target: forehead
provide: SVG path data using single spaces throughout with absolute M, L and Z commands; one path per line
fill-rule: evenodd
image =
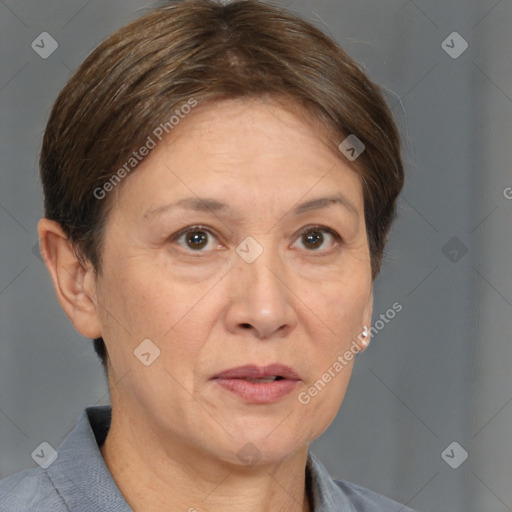
M 189 139 L 189 144 L 197 143 L 198 156 L 214 156 L 219 159 L 223 153 L 233 158 L 237 157 L 241 160 L 249 158 L 270 159 L 280 156 L 290 158 L 289 150 L 300 150 L 300 156 L 305 159 L 331 156 L 331 159 L 339 159 L 340 155 L 332 131 L 313 113 L 290 99 L 270 98 L 240 98 L 205 103 L 195 108 L 190 115 L 184 117 L 168 137 L 156 149 L 155 154 L 185 144 L 184 139 Z M 264 152 L 259 151 L 264 148 Z
M 265 203 L 274 209 L 276 201 L 288 204 L 321 196 L 341 194 L 349 199 L 358 210 L 362 207 L 362 190 L 359 176 L 337 149 L 336 144 L 315 117 L 300 107 L 278 103 L 274 101 L 238 99 L 200 105 L 181 119 L 169 135 L 156 145 L 140 164 L 135 172 L 120 187 L 119 201 L 147 211 L 172 200 L 180 200 L 196 196 L 217 198 L 224 203 L 257 204 Z

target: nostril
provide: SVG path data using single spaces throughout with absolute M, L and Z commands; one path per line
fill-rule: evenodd
M 245 323 L 241 324 L 241 327 L 244 329 L 249 329 L 253 326 L 250 325 L 252 324 Z

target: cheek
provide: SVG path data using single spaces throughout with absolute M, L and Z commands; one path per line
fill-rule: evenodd
M 115 268 L 105 269 L 108 276 L 102 283 L 99 300 L 105 305 L 102 309 L 102 325 L 105 339 L 112 360 L 123 366 L 125 372 L 127 368 L 138 367 L 138 362 L 132 353 L 143 340 L 150 339 L 162 353 L 159 362 L 170 368 L 184 369 L 185 365 L 176 364 L 189 360 L 193 362 L 216 318 L 219 314 L 218 309 L 221 305 L 219 301 L 213 302 L 207 298 L 208 286 L 190 285 L 165 274 L 159 266 L 143 264 L 142 258 L 123 265 L 119 264 Z
M 335 356 L 340 355 L 336 353 L 317 372 L 315 377 L 310 381 L 307 384 L 298 396 L 298 407 L 303 425 L 310 425 L 311 430 L 308 437 L 314 439 L 321 435 L 328 427 L 336 416 L 344 398 L 349 382 L 353 365 L 353 360 L 343 365 L 337 361 Z
M 302 323 L 309 331 L 308 336 L 311 341 L 306 358 L 310 363 L 309 378 L 303 391 L 301 404 L 305 407 L 304 414 L 310 418 L 316 430 L 312 433 L 313 437 L 320 435 L 328 426 L 336 414 L 346 393 L 359 344 L 357 338 L 362 329 L 363 316 L 370 291 L 370 285 L 360 276 L 356 275 L 325 284 L 315 293 L 310 293 L 307 304 L 303 311 Z
M 329 345 L 338 345 L 358 334 L 362 328 L 363 314 L 371 292 L 371 286 L 370 281 L 355 273 L 342 278 L 326 280 L 321 286 L 317 286 L 312 289 L 304 289 L 300 294 L 307 298 L 304 303 L 308 306 L 310 313 L 310 324 L 317 325 L 319 319 L 329 334 Z M 313 321 L 316 316 L 316 322 Z
M 102 294 L 107 305 L 114 311 L 120 316 L 118 328 L 126 327 L 134 340 L 141 336 L 161 338 L 178 325 L 180 321 L 200 300 L 202 291 L 200 287 L 193 288 L 184 286 L 163 271 L 160 267 L 140 258 L 121 262 L 117 265 L 112 267 L 108 274 L 109 278 L 102 288 Z

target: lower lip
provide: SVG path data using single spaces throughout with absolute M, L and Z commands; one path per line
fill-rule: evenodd
M 246 401 L 257 403 L 271 403 L 289 394 L 295 389 L 299 382 L 298 380 L 284 379 L 278 381 L 258 383 L 250 382 L 243 379 L 233 378 L 216 378 L 215 381 L 222 387 L 236 394 Z

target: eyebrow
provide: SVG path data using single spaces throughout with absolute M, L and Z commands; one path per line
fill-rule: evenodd
M 227 210 L 230 208 L 225 204 L 214 199 L 197 197 L 195 198 L 187 198 L 146 211 L 144 218 L 156 216 L 173 209 L 178 208 L 193 210 L 195 211 L 214 212 L 222 210 Z
M 195 197 L 196 198 L 187 198 L 149 210 L 144 214 L 144 218 L 153 217 L 159 215 L 176 208 L 186 209 L 195 211 L 208 212 L 231 211 L 232 209 L 227 205 L 215 199 Z M 310 211 L 325 208 L 334 204 L 342 206 L 348 211 L 357 217 L 359 213 L 356 207 L 345 197 L 338 195 L 315 199 L 297 204 L 293 208 L 288 214 L 298 215 Z
M 321 209 L 334 204 L 340 205 L 344 207 L 349 211 L 356 216 L 358 216 L 358 211 L 356 207 L 346 198 L 342 196 L 331 196 L 316 199 L 301 203 L 295 206 L 291 213 L 298 214 L 313 210 Z

